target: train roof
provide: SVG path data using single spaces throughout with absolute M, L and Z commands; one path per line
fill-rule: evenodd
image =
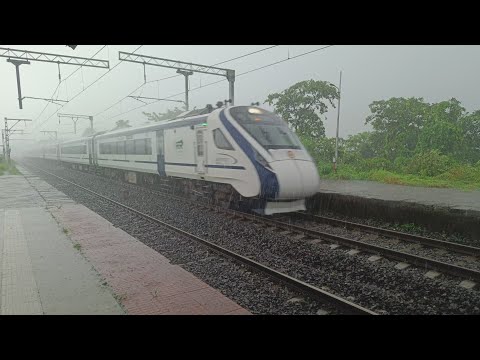
M 124 135 L 146 131 L 154 131 L 158 129 L 177 128 L 186 126 L 199 124 L 205 122 L 210 114 L 217 112 L 223 109 L 216 109 L 209 113 L 197 115 L 186 117 L 179 117 L 169 120 L 162 121 L 151 124 L 136 127 L 126 128 L 121 129 L 95 136 L 98 138 L 106 138 Z M 187 112 L 187 116 L 190 112 Z
M 185 112 L 172 119 L 156 122 L 147 125 L 125 128 L 120 129 L 113 131 L 102 131 L 90 136 L 80 138 L 56 143 L 55 145 L 71 144 L 86 141 L 94 137 L 99 139 L 132 134 L 141 132 L 154 131 L 158 129 L 162 129 L 175 128 L 193 125 L 197 125 L 207 121 L 208 116 L 211 114 L 218 113 L 226 108 L 218 108 L 211 111 L 207 108 L 203 109 L 197 109 Z M 232 106 L 228 109 L 238 106 Z
M 65 141 L 58 143 L 62 145 L 65 144 L 72 144 L 72 143 L 88 141 L 93 136 L 89 136 L 87 137 L 83 137 L 75 139 Z

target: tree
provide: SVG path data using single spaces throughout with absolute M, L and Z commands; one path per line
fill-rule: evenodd
M 325 129 L 323 124 L 322 115 L 328 111 L 328 103 L 335 108 L 334 102 L 339 96 L 338 90 L 335 85 L 324 81 L 306 80 L 295 84 L 282 92 L 270 94 L 264 103 L 274 106 L 275 112 L 279 114 L 293 129 L 298 135 L 310 136 L 316 138 L 325 136 Z
M 129 120 L 119 120 L 115 122 L 116 126 L 110 131 L 118 130 L 124 128 L 128 128 L 132 126 L 130 125 L 129 124 Z
M 422 131 L 418 139 L 417 152 L 424 152 L 432 150 L 438 150 L 440 154 L 448 155 L 458 159 L 462 158 L 462 153 L 464 150 L 463 140 L 464 132 L 461 126 L 461 120 L 465 114 L 465 110 L 457 99 L 452 99 L 431 105 L 426 113 Z
M 149 113 L 143 112 L 143 114 L 147 117 L 149 121 L 156 121 L 154 122 L 160 121 L 169 120 L 174 118 L 180 114 L 186 111 L 185 107 L 180 108 L 176 107 L 172 110 L 168 109 L 165 113 L 158 113 L 158 114 L 154 112 L 153 113 Z
M 373 141 L 373 137 L 371 132 L 362 132 L 354 135 L 350 135 L 344 142 L 345 150 L 345 162 L 349 162 L 354 163 L 359 161 L 363 159 L 374 158 L 377 154 L 377 150 L 376 145 Z
M 372 114 L 366 118 L 365 124 L 371 123 L 375 131 L 375 139 L 379 144 L 382 149 L 383 154 L 378 154 L 387 158 L 392 161 L 398 156 L 403 156 L 408 157 L 412 156 L 416 148 L 418 142 L 418 138 L 425 122 L 426 115 L 429 110 L 430 104 L 424 102 L 423 98 L 391 98 L 387 100 L 375 101 L 369 105 Z
M 462 160 L 474 164 L 480 162 L 480 109 L 470 114 L 467 114 L 459 120 L 459 125 L 462 130 L 462 143 L 463 147 L 462 156 Z
M 459 124 L 453 123 L 440 118 L 429 120 L 422 130 L 422 131 L 418 139 L 417 152 L 424 152 L 432 150 L 437 150 L 439 153 L 456 157 L 462 156 L 459 153 L 461 152 L 463 135 L 462 130 Z
M 465 108 L 462 107 L 460 102 L 454 98 L 450 99 L 450 100 L 437 103 L 431 105 L 427 115 L 427 122 L 431 120 L 442 121 L 453 123 L 458 123 L 461 118 L 465 115 Z
M 87 137 L 92 135 L 96 133 L 96 130 L 89 127 L 90 128 L 86 128 L 82 134 L 82 137 Z
M 299 136 L 302 143 L 306 148 L 310 155 L 313 157 L 316 162 L 323 161 L 321 162 L 331 163 L 333 158 L 335 154 L 335 144 L 336 140 L 334 137 L 330 138 L 324 137 L 314 139 L 313 137 L 309 136 Z M 342 159 L 344 154 L 344 139 L 339 138 L 338 149 L 339 159 Z

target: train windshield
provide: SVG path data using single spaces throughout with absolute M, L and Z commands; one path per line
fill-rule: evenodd
M 292 132 L 281 118 L 273 113 L 256 107 L 235 107 L 230 109 L 230 113 L 237 122 L 258 142 L 266 149 L 301 149 L 301 144 L 296 135 Z

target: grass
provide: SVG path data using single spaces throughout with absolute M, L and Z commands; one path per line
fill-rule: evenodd
M 81 251 L 81 245 L 77 243 L 77 244 L 74 245 L 74 248 L 79 251 Z
M 439 175 L 430 177 L 411 174 L 405 174 L 384 170 L 377 170 L 361 171 L 350 165 L 342 165 L 338 166 L 337 173 L 334 173 L 331 168 L 328 168 L 326 164 L 319 164 L 319 170 L 321 178 L 341 180 L 366 180 L 389 184 L 442 188 L 453 188 L 467 191 L 474 190 L 480 190 L 480 168 L 468 166 L 457 166 L 450 169 L 446 172 Z
M 3 175 L 20 175 L 21 173 L 17 170 L 13 161 L 12 161 L 10 165 L 9 165 L 3 160 L 1 160 L 0 163 L 0 176 Z

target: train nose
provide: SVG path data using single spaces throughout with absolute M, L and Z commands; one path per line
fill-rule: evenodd
M 320 183 L 318 172 L 314 163 L 306 160 L 282 160 L 272 162 L 269 164 L 276 174 L 279 184 L 279 190 L 278 199 L 299 199 L 314 195 L 318 190 Z

